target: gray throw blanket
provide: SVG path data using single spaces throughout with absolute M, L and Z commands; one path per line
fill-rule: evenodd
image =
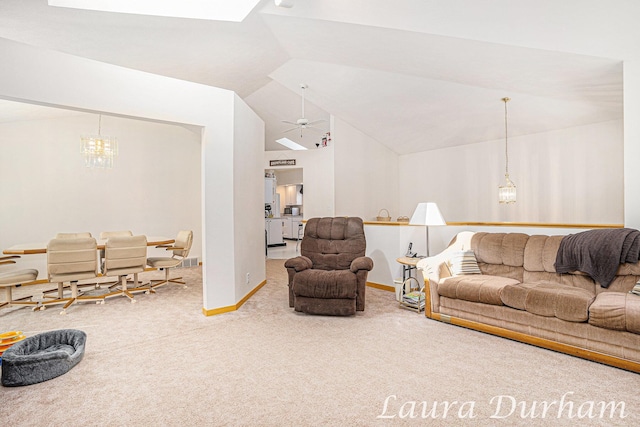
M 622 229 L 607 229 L 593 230 L 565 236 L 561 241 L 556 259 L 555 268 L 557 273 L 566 273 L 574 271 L 580 271 L 586 273 L 604 288 L 608 287 L 614 278 L 621 263 L 638 263 L 640 256 L 640 231 L 623 227 Z

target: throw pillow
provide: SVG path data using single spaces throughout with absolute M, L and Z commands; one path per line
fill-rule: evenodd
M 450 269 L 452 274 L 455 275 L 482 274 L 476 260 L 474 252 L 469 250 L 470 251 L 461 251 L 453 253 L 450 262 Z

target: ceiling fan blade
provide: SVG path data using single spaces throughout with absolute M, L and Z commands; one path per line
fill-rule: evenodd
M 327 122 L 326 121 L 325 119 L 317 119 L 319 120 L 315 120 L 308 123 L 307 126 L 312 125 L 323 122 Z
M 294 122 L 286 120 L 281 120 L 281 122 L 294 125 L 298 125 L 298 123 L 296 122 Z
M 284 133 L 299 129 L 299 127 L 294 127 L 289 129 L 288 129 L 281 132 L 282 133 Z

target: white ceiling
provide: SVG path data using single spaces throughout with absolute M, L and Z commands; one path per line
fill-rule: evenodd
M 273 141 L 284 136 L 312 149 L 323 133 L 310 131 L 282 133 L 291 126 L 280 121 L 300 118 L 301 83 L 307 83 L 305 114 L 309 120 L 324 119 L 320 131 L 328 130 L 330 115 L 336 116 L 400 154 L 504 138 L 504 107 L 501 98 L 509 95 L 509 134 L 515 136 L 622 118 L 622 59 L 635 59 L 640 53 L 640 26 L 635 25 L 633 17 L 640 16 L 640 3 L 629 0 L 571 0 L 559 2 L 548 0 L 449 0 L 445 2 L 438 0 L 297 0 L 291 9 L 276 8 L 271 0 L 262 0 L 242 23 L 112 13 L 52 7 L 44 0 L 4 0 L 0 2 L 0 37 L 132 68 L 236 91 L 266 121 L 266 150 L 283 149 Z M 0 121 L 12 116 L 5 103 L 0 103 Z

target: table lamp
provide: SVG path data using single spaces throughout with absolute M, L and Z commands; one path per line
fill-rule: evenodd
M 410 225 L 426 225 L 426 256 L 429 257 L 429 226 L 446 225 L 446 222 L 438 208 L 436 203 L 432 202 L 420 202 L 417 206 L 409 222 Z

